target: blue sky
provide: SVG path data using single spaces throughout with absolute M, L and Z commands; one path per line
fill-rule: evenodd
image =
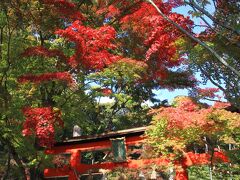
M 161 90 L 156 90 L 152 91 L 157 95 L 157 98 L 161 100 L 161 101 L 167 99 L 169 103 L 177 96 L 187 96 L 188 94 L 188 90 L 186 89 L 179 89 L 172 91 L 166 90 L 168 89 L 165 89 Z M 183 6 L 173 9 L 173 12 L 176 12 L 185 16 L 190 16 L 190 17 L 194 22 L 195 24 L 199 25 L 203 24 L 202 20 L 199 18 L 194 17 L 194 18 L 189 15 L 188 12 L 193 9 L 189 6 Z M 196 33 L 199 33 L 205 30 L 204 29 L 203 27 L 196 27 L 192 30 Z M 207 9 L 209 13 L 213 13 L 214 11 L 214 6 L 210 4 L 210 5 L 207 6 Z M 101 97 L 101 102 L 112 102 L 112 100 L 107 97 Z M 211 83 L 209 82 L 205 85 L 200 85 L 201 88 L 210 87 L 216 87 Z M 197 80 L 201 81 L 200 73 L 198 73 L 194 75 L 197 79 Z M 212 24 L 211 20 L 206 17 L 205 18 L 209 24 Z M 214 102 L 210 101 L 203 101 L 206 103 L 211 104 Z M 148 102 L 145 103 L 152 106 L 152 103 Z M 219 95 L 221 96 L 222 94 L 220 93 Z
M 162 90 L 154 91 L 159 99 L 162 100 L 167 99 L 171 104 L 171 102 L 174 98 L 174 97 L 182 95 L 187 96 L 188 94 L 188 90 L 186 89 L 176 89 L 178 90 L 170 91 L 166 90 Z M 191 10 L 192 10 L 190 6 L 183 6 L 176 8 L 172 11 L 177 13 L 182 14 L 185 16 L 189 16 L 188 12 Z M 194 22 L 194 23 L 198 25 L 202 24 L 202 20 L 199 18 L 194 17 L 194 18 L 190 16 L 190 17 Z M 205 30 L 204 29 L 203 27 L 196 27 L 192 30 L 196 33 L 199 33 Z M 213 13 L 214 11 L 214 6 L 210 4 L 210 5 L 207 6 L 207 9 L 209 13 Z M 205 85 L 200 85 L 201 88 L 208 87 L 216 87 L 211 83 L 209 82 Z M 194 75 L 197 79 L 201 81 L 201 78 L 199 73 L 198 73 Z M 210 24 L 212 24 L 211 20 L 205 17 Z M 214 103 L 210 101 L 205 101 L 206 103 L 210 104 Z
M 192 8 L 191 7 L 187 5 L 188 6 L 184 6 L 178 7 L 174 9 L 173 8 L 173 12 L 176 12 L 185 16 L 189 16 L 194 22 L 194 23 L 199 25 L 202 20 L 199 18 L 194 17 L 194 19 L 191 15 L 190 17 L 188 13 L 191 9 L 192 12 Z M 207 9 L 210 14 L 212 14 L 215 10 L 213 5 L 210 4 L 206 6 Z M 204 28 L 199 27 L 195 27 L 197 28 L 194 28 L 194 32 L 197 33 L 198 33 L 204 30 Z M 212 21 L 208 18 L 205 16 L 204 15 L 205 19 L 209 22 L 208 23 L 212 24 Z

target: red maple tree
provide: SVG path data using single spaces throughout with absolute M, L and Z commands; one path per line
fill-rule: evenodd
M 117 51 L 121 48 L 121 38 L 114 27 L 105 23 L 97 27 L 88 22 L 88 18 L 79 11 L 77 5 L 71 1 L 63 0 L 40 0 L 41 3 L 54 9 L 55 13 L 57 13 L 61 21 L 65 22 L 66 19 L 71 19 L 71 23 L 67 24 L 55 30 L 55 34 L 63 38 L 72 43 L 74 51 L 73 55 L 67 56 L 60 50 L 46 48 L 42 42 L 41 46 L 29 47 L 22 54 L 23 58 L 39 56 L 45 58 L 55 58 L 62 61 L 67 64 L 73 69 L 83 69 L 88 72 L 93 72 L 100 71 L 105 68 L 114 63 L 122 60 L 136 63 L 137 64 L 146 64 L 149 72 L 143 79 L 152 81 L 153 80 L 161 82 L 163 79 L 167 79 L 169 73 L 168 69 L 180 65 L 184 58 L 184 54 L 177 53 L 177 47 L 176 42 L 185 37 L 169 23 L 164 20 L 149 3 L 136 0 L 132 2 L 117 0 L 111 3 L 105 3 L 100 0 L 94 10 L 97 15 L 104 15 L 104 21 L 110 20 L 115 18 L 118 22 L 120 28 L 125 31 L 127 36 L 133 33 L 137 34 L 144 47 L 145 59 L 136 59 L 125 57 Z M 38 133 L 49 130 L 52 139 L 53 127 L 53 121 L 54 117 L 51 113 L 50 109 L 47 111 L 49 115 L 43 115 L 41 109 L 24 110 L 24 113 L 27 118 L 24 128 L 24 132 L 28 132 L 27 129 L 35 130 L 41 145 L 50 145 L 51 140 L 49 140 L 44 136 Z M 18 82 L 23 83 L 30 82 L 38 84 L 47 81 L 62 81 L 67 82 L 70 86 L 74 82 L 72 75 L 67 71 L 62 72 L 50 72 L 39 74 L 26 74 L 19 77 Z M 171 11 L 172 8 L 180 4 L 182 1 L 174 1 L 164 2 L 160 0 L 155 2 L 167 16 L 184 28 L 190 30 L 193 22 L 190 19 Z M 141 58 L 143 51 L 136 46 L 133 51 L 138 54 Z M 108 90 L 102 90 L 105 95 L 112 93 Z M 43 119 L 38 119 L 37 116 L 43 116 Z
M 35 135 L 37 139 L 40 146 L 47 147 L 51 147 L 54 143 L 54 139 L 55 133 L 54 126 L 57 125 L 63 126 L 63 122 L 61 118 L 61 113 L 60 111 L 56 111 L 51 107 L 46 107 L 36 108 L 26 107 L 23 109 L 23 113 L 26 118 L 26 121 L 24 122 L 22 134 L 25 136 Z

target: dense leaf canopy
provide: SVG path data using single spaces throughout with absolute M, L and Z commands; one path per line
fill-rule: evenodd
M 224 67 L 215 69 L 223 66 L 214 60 L 211 54 L 194 42 L 171 23 L 175 22 L 184 30 L 196 37 L 192 30 L 194 23 L 189 18 L 172 11 L 176 7 L 183 5 L 183 1 L 173 0 L 166 1 L 158 0 L 154 1 L 158 8 L 172 21 L 166 20 L 149 2 L 140 0 L 80 0 L 1 0 L 0 5 L 0 124 L 0 148 L 6 155 L 2 156 L 3 162 L 0 166 L 0 171 L 5 179 L 16 177 L 37 179 L 42 177 L 41 171 L 51 158 L 43 153 L 44 148 L 53 146 L 54 142 L 71 136 L 73 126 L 78 125 L 82 129 L 84 134 L 91 134 L 132 127 L 149 125 L 152 115 L 147 113 L 151 107 L 146 106 L 146 101 L 162 104 L 156 97 L 152 90 L 166 88 L 172 90 L 178 88 L 196 88 L 197 82 L 192 72 L 200 69 L 204 76 L 211 81 L 216 81 L 220 90 L 224 91 L 229 102 L 239 108 L 239 78 Z M 238 40 L 239 34 L 231 32 L 238 26 L 234 19 L 238 6 L 222 5 L 226 1 L 218 1 L 217 9 L 214 17 L 218 23 L 214 24 L 211 30 L 207 30 L 198 38 L 215 48 L 217 52 L 226 58 L 228 63 L 238 70 Z M 182 113 L 190 111 L 200 125 L 206 127 L 206 115 L 210 110 L 196 110 L 196 105 L 189 103 L 186 109 L 177 109 L 171 108 L 164 110 L 165 114 L 178 122 L 179 128 L 184 131 L 193 124 L 193 120 L 188 122 L 174 118 L 174 113 L 179 113 L 183 119 L 188 117 Z M 198 88 L 200 96 L 213 98 L 214 89 L 202 90 Z M 235 132 L 235 123 L 228 127 L 229 133 Z M 231 18 L 227 28 L 222 25 L 226 18 Z M 229 42 L 230 50 L 223 45 L 225 41 Z M 218 110 L 220 118 L 225 110 Z M 109 102 L 103 102 L 102 99 L 107 98 Z M 192 61 L 188 67 L 188 58 Z M 220 85 L 225 81 L 225 86 Z

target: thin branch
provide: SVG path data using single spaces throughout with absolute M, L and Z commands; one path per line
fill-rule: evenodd
M 8 158 L 6 163 L 7 167 L 7 169 L 6 169 L 4 174 L 1 179 L 2 180 L 7 180 L 8 178 L 9 173 L 10 169 L 10 164 L 11 166 L 10 161 L 11 159 L 10 152 L 8 152 Z
M 233 32 L 238 35 L 240 35 L 239 32 L 236 31 L 236 30 L 229 26 L 225 24 L 220 21 L 219 21 L 213 17 L 210 13 L 203 8 L 202 8 L 198 5 L 192 0 L 188 1 L 190 2 L 185 1 L 183 2 L 191 6 L 192 7 L 196 8 L 198 10 L 205 15 L 215 23 Z
M 30 169 L 26 168 L 26 164 L 23 161 L 19 156 L 19 155 L 16 150 L 14 146 L 12 145 L 11 141 L 8 140 L 10 139 L 7 139 L 2 136 L 0 136 L 0 140 L 7 145 L 9 152 L 12 156 L 14 160 L 15 160 L 19 167 L 19 168 L 24 176 L 24 180 L 30 180 L 29 170 Z
M 91 83 L 89 82 L 85 84 L 84 84 L 75 91 L 74 91 L 67 97 L 66 97 L 64 102 L 60 105 L 58 106 L 62 108 L 70 99 L 72 96 L 78 92 L 82 91 L 82 87 L 83 88 L 87 85 Z M 87 99 L 89 97 L 91 97 L 91 95 L 89 95 L 83 98 L 82 99 L 80 103 Z
M 226 91 L 226 90 L 212 79 L 210 75 L 208 75 L 206 71 L 199 65 L 198 66 L 198 67 L 203 74 L 209 79 L 212 84 L 216 86 L 225 93 Z
M 113 24 L 120 19 L 127 15 L 130 10 L 134 7 L 142 2 L 143 2 L 143 0 L 139 0 L 141 1 L 135 2 L 135 3 L 131 5 L 122 12 L 121 15 L 120 15 L 112 21 L 108 24 L 111 25 Z
M 222 64 L 228 68 L 239 77 L 240 77 L 240 72 L 226 62 L 217 52 L 199 39 L 193 36 L 193 35 L 183 28 L 178 24 L 170 19 L 170 18 L 163 13 L 152 0 L 146 0 L 153 5 L 153 6 L 163 18 L 164 19 L 173 25 L 180 31 L 186 35 L 191 39 L 196 42 L 202 46 L 206 49 L 217 58 L 218 61 L 222 63 Z
M 214 102 L 223 102 L 223 101 L 212 99 L 204 97 L 203 99 L 202 97 L 202 99 Z
M 202 16 L 200 16 L 200 18 L 210 29 L 214 30 L 213 27 L 208 23 L 210 22 L 206 22 L 208 21 Z M 196 12 L 197 13 L 198 12 L 195 7 L 192 7 L 195 13 Z
M 221 33 L 219 33 L 219 31 L 213 28 L 206 19 L 202 16 L 200 16 L 200 18 L 206 25 L 206 27 L 210 28 L 210 29 L 216 33 L 217 33 L 223 37 L 227 39 L 226 40 L 230 42 L 231 44 L 232 42 L 233 41 L 226 36 L 222 36 L 224 35 Z M 195 13 L 196 11 L 198 14 L 198 12 L 195 7 L 192 7 Z M 238 44 L 235 45 L 238 47 L 240 47 L 240 45 Z
M 3 38 L 3 33 L 4 27 L 1 27 L 0 30 L 0 62 L 2 59 L 2 52 Z

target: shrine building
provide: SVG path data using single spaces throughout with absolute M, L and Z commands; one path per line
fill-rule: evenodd
M 90 175 L 95 180 L 104 180 L 105 172 L 118 167 L 126 168 L 138 170 L 141 168 L 151 164 L 155 164 L 161 166 L 167 166 L 170 162 L 168 159 L 159 157 L 160 158 L 145 159 L 141 157 L 144 148 L 143 144 L 144 138 L 144 133 L 147 127 L 140 127 L 131 129 L 123 130 L 95 135 L 74 137 L 64 141 L 55 143 L 54 147 L 45 151 L 45 153 L 53 155 L 55 162 L 55 167 L 47 168 L 44 171 L 44 179 L 55 179 L 62 180 L 66 179 L 73 180 L 86 180 Z M 174 174 L 176 180 L 188 180 L 187 167 L 194 165 L 200 165 L 209 163 L 210 159 L 210 155 L 206 153 L 198 153 L 188 152 L 188 158 L 183 159 L 182 162 L 175 164 L 175 169 Z M 228 161 L 226 156 L 221 152 L 215 152 L 213 157 L 220 159 L 224 162 Z M 177 167 L 181 165 L 181 169 Z

